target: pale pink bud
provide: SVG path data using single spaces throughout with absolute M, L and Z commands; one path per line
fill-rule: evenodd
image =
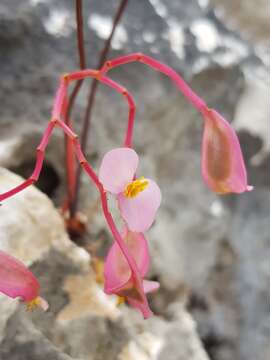
M 27 306 L 30 310 L 36 306 L 40 306 L 45 312 L 48 308 L 48 305 L 46 301 L 39 296 L 40 286 L 39 282 L 29 269 L 20 261 L 14 257 L 0 250 L 0 291 L 11 298 L 15 298 L 19 297 Z
M 202 175 L 204 180 L 211 190 L 219 194 L 236 193 L 240 193 L 252 190 L 252 187 L 247 185 L 247 174 L 238 138 L 232 126 L 217 112 L 211 109 L 207 109 L 204 114 L 204 129 L 202 145 Z

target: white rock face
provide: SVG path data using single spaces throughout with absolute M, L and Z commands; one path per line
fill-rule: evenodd
M 87 269 L 89 264 L 89 255 L 82 249 L 78 248 L 71 243 L 65 231 L 63 222 L 57 211 L 50 200 L 33 186 L 5 201 L 0 208 L 0 249 L 20 259 L 26 264 L 30 266 L 34 263 L 42 260 L 46 253 L 53 249 L 59 250 L 69 258 L 73 262 L 83 268 Z M 3 339 L 3 332 L 6 322 L 12 314 L 17 309 L 17 301 L 12 300 L 0 294 L 1 317 L 0 318 L 0 339 Z M 0 185 L 1 193 L 10 189 L 21 183 L 23 179 L 3 168 L 0 168 Z
M 39 260 L 51 249 L 59 250 L 68 257 L 82 266 L 87 267 L 89 260 L 89 255 L 83 250 L 72 244 L 66 234 L 63 221 L 53 204 L 48 197 L 32 186 L 4 201 L 0 209 L 0 248 L 5 251 L 19 258 L 28 265 L 32 265 L 35 261 Z M 0 168 L 0 185 L 1 193 L 6 191 L 14 187 L 23 182 L 23 179 L 3 168 Z

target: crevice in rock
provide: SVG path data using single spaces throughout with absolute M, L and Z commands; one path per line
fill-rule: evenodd
M 49 197 L 52 198 L 60 184 L 60 178 L 53 166 L 47 161 L 44 161 L 40 176 L 38 181 L 35 185 L 43 192 Z M 17 166 L 11 167 L 8 169 L 18 174 L 22 176 L 22 177 L 27 178 L 31 175 L 35 166 L 35 159 L 30 159 L 23 162 Z
M 220 243 L 216 262 L 209 276 L 208 281 L 207 288 L 200 290 L 193 290 L 190 294 L 187 304 L 187 308 L 190 312 L 197 323 L 198 329 L 198 333 L 208 355 L 211 360 L 229 360 L 235 357 L 236 353 L 238 330 L 238 318 L 239 310 L 237 301 L 235 295 L 234 282 L 235 264 L 238 259 L 228 240 L 224 238 Z
M 209 332 L 206 336 L 201 338 L 203 344 L 206 351 L 208 355 L 211 360 L 216 360 L 227 359 L 226 355 L 222 355 L 222 352 L 226 353 L 224 352 L 226 351 L 221 351 L 227 346 L 231 346 L 230 342 L 222 337 L 220 337 L 214 330 L 213 332 Z

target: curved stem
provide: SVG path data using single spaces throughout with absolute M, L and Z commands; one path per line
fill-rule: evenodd
M 20 192 L 26 188 L 33 184 L 38 180 L 42 167 L 43 164 L 45 151 L 54 128 L 56 124 L 55 121 L 50 121 L 45 131 L 40 143 L 37 148 L 36 160 L 35 167 L 31 176 L 22 183 L 19 185 L 5 192 L 0 194 L 0 201 L 2 201 Z
M 101 76 L 99 71 L 90 69 L 84 69 L 86 70 L 76 71 L 65 75 L 66 81 L 71 82 L 75 81 L 79 81 L 88 77 L 93 78 L 97 81 L 102 83 L 107 86 L 113 89 L 120 94 L 123 95 L 127 103 L 129 111 L 128 118 L 128 123 L 124 142 L 124 146 L 128 147 L 132 147 L 133 135 L 134 123 L 135 119 L 136 107 L 134 99 L 130 92 L 123 86 L 104 75 Z
M 183 94 L 186 98 L 198 111 L 202 113 L 205 109 L 207 107 L 205 103 L 191 88 L 177 72 L 170 67 L 156 60 L 149 56 L 145 55 L 141 53 L 135 53 L 124 56 L 121 56 L 112 60 L 107 61 L 101 69 L 100 72 L 103 76 L 110 70 L 121 65 L 133 62 L 140 62 L 145 64 L 149 66 L 155 70 L 162 73 L 166 75 L 174 82 L 177 87 Z
M 136 108 L 134 100 L 130 93 L 124 88 L 120 85 L 109 78 L 105 76 L 101 76 L 99 80 L 101 82 L 113 88 L 120 93 L 125 96 L 128 103 L 129 109 L 128 124 L 125 138 L 124 142 L 124 146 L 128 147 L 132 147 L 133 133 L 135 117 Z

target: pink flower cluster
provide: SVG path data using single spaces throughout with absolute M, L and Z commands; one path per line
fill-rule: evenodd
M 154 181 L 147 178 L 135 178 L 139 160 L 138 156 L 134 150 L 129 148 L 118 148 L 110 151 L 105 155 L 102 161 L 99 172 L 99 179 L 105 189 L 116 197 L 121 215 L 125 223 L 124 229 L 121 234 L 129 254 L 135 260 L 129 264 L 117 242 L 115 241 L 109 252 L 105 262 L 105 292 L 108 294 L 116 294 L 124 298 L 133 306 L 141 310 L 145 317 L 152 315 L 145 296 L 146 293 L 151 292 L 159 288 L 159 283 L 151 281 L 143 280 L 148 270 L 150 260 L 148 246 L 144 236 L 144 232 L 149 229 L 154 220 L 156 212 L 160 205 L 161 201 L 161 193 L 159 187 Z
M 147 293 L 157 290 L 160 286 L 157 282 L 145 280 L 150 261 L 148 246 L 144 234 L 152 225 L 161 202 L 161 193 L 157 184 L 151 179 L 136 176 L 139 161 L 138 156 L 132 147 L 133 132 L 135 115 L 135 103 L 130 93 L 123 87 L 106 76 L 107 72 L 113 68 L 131 62 L 138 61 L 168 76 L 191 104 L 197 109 L 204 119 L 204 127 L 202 143 L 202 158 L 201 165 L 202 177 L 209 188 L 218 194 L 238 193 L 253 190 L 248 184 L 246 170 L 239 142 L 236 133 L 229 123 L 216 111 L 208 108 L 204 101 L 194 93 L 179 74 L 169 67 L 146 55 L 136 53 L 120 57 L 106 62 L 100 70 L 83 70 L 67 74 L 61 77 L 59 86 L 55 99 L 51 118 L 38 147 L 36 165 L 32 175 L 17 187 L 0 195 L 0 202 L 16 194 L 37 181 L 42 167 L 45 151 L 54 128 L 58 126 L 63 130 L 68 140 L 69 169 L 74 169 L 72 161 L 76 158 L 99 192 L 104 216 L 114 240 L 106 258 L 104 274 L 105 280 L 105 293 L 110 294 L 115 294 L 126 299 L 131 306 L 141 311 L 145 319 L 152 315 L 146 296 Z M 87 78 L 92 77 L 123 95 L 129 105 L 129 113 L 127 130 L 125 136 L 124 147 L 114 149 L 105 154 L 100 166 L 98 176 L 86 159 L 81 149 L 78 137 L 73 131 L 70 119 L 67 119 L 68 89 L 69 83 Z M 0 252 L 0 291 L 13 298 L 18 297 L 27 303 L 29 308 L 38 305 L 45 309 L 49 306 L 39 295 L 39 283 L 32 273 L 20 262 L 4 252 Z M 107 197 L 110 193 L 115 197 L 123 223 L 123 230 L 119 232 L 108 207 Z

